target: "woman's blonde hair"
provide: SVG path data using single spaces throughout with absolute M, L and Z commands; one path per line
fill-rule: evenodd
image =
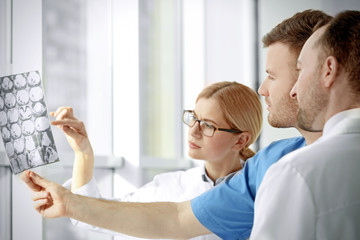
M 244 161 L 256 154 L 248 147 L 256 141 L 260 133 L 262 125 L 262 107 L 258 96 L 256 92 L 245 85 L 235 82 L 228 82 L 224 81 L 215 83 L 205 88 L 198 96 L 196 102 L 200 99 L 203 98 L 207 99 L 212 98 L 216 99 L 222 110 L 222 112 L 226 121 L 232 129 L 235 129 L 250 133 L 251 138 L 247 145 L 240 151 L 240 156 Z

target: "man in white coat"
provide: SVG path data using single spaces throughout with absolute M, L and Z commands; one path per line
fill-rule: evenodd
M 251 239 L 290 239 L 295 240 L 328 239 L 360 239 L 360 85 L 360 11 L 346 11 L 339 14 L 327 25 L 318 29 L 306 42 L 299 56 L 297 64 L 299 72 L 298 81 L 290 93 L 293 98 L 297 98 L 299 106 L 298 119 L 298 124 L 302 129 L 315 132 L 323 130 L 323 136 L 312 144 L 287 155 L 278 162 L 269 168 L 260 187 L 255 203 L 255 219 Z

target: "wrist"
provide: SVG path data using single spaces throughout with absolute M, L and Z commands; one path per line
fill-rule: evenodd
M 78 198 L 79 196 L 69 191 L 64 197 L 65 207 L 64 217 L 71 218 L 77 219 L 76 218 L 76 210 L 80 207 Z
M 94 160 L 94 154 L 91 148 L 90 150 L 84 151 L 77 151 L 73 152 L 75 153 L 75 159 L 93 160 Z

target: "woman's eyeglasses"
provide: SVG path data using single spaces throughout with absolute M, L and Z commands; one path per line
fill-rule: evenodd
M 197 119 L 193 111 L 189 110 L 184 110 L 183 115 L 183 121 L 187 126 L 192 127 L 197 123 L 195 122 L 199 122 L 199 129 L 202 134 L 206 136 L 211 137 L 213 136 L 215 131 L 217 130 L 219 131 L 223 131 L 233 133 L 242 133 L 242 131 L 241 130 L 231 129 L 217 128 L 215 127 L 211 124 L 205 121 Z

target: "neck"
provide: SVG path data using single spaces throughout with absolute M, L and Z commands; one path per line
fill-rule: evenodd
M 354 94 L 342 94 L 338 93 L 336 96 L 336 94 L 332 94 L 332 96 L 330 100 L 327 108 L 324 115 L 324 124 L 332 117 L 338 113 L 348 110 L 353 109 L 360 108 L 360 97 L 358 96 L 354 96 Z
M 323 125 L 333 116 L 340 112 L 356 108 L 360 108 L 360 96 L 359 92 L 354 90 L 352 86 L 350 86 L 348 76 L 344 71 L 340 71 L 335 81 L 332 85 L 328 92 L 328 103 L 324 111 L 323 118 Z
M 218 178 L 221 178 L 226 176 L 241 169 L 242 168 L 239 155 L 231 161 L 220 161 L 214 162 L 206 161 L 205 164 L 206 173 L 211 180 L 215 182 Z
M 322 132 L 311 132 L 303 130 L 304 129 L 297 128 L 298 130 L 305 139 L 307 145 L 313 144 L 312 143 L 322 136 Z

